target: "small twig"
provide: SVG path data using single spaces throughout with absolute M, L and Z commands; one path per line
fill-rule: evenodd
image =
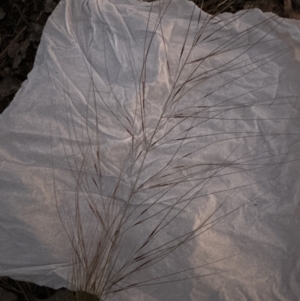
M 13 44 L 17 41 L 22 34 L 27 28 L 27 25 L 25 25 L 21 30 L 9 44 L 0 54 L 0 59 L 3 59 L 5 56 L 7 52 L 11 46 Z
M 12 5 L 17 8 L 15 9 L 19 10 L 18 11 L 20 15 L 22 20 L 27 24 L 27 26 L 31 27 L 31 25 L 27 20 L 23 13 L 20 9 L 18 5 L 16 4 Z
M 13 43 L 14 43 L 19 39 L 23 32 L 27 29 L 28 25 L 25 25 L 15 37 L 9 44 L 0 54 L 0 59 L 3 59 L 5 56 L 7 52 Z M 39 20 L 43 14 L 45 12 L 41 11 L 36 20 L 35 21 L 35 22 L 39 21 Z M 26 23 L 28 22 L 26 21 L 25 21 Z
M 26 301 L 36 301 L 36 299 L 28 294 L 27 289 L 25 289 L 21 283 L 17 282 L 17 284 Z

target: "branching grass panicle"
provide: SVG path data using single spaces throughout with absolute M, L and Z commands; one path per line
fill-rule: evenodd
M 270 194 L 275 185 L 282 185 L 282 178 L 292 176 L 285 171 L 292 162 L 298 162 L 297 147 L 300 132 L 281 130 L 295 118 L 283 109 L 287 99 L 295 102 L 295 96 L 263 92 L 278 86 L 278 78 L 268 75 L 260 77 L 273 63 L 292 52 L 295 46 L 288 42 L 276 48 L 276 30 L 284 20 L 272 14 L 254 21 L 252 27 L 242 22 L 240 31 L 232 36 L 230 29 L 241 19 L 247 18 L 248 10 L 222 17 L 218 15 L 232 3 L 228 1 L 213 15 L 206 14 L 195 5 L 168 0 L 143 4 L 143 12 L 147 11 L 147 21 L 133 39 L 125 28 L 109 29 L 105 15 L 99 15 L 102 40 L 101 53 L 95 54 L 93 44 L 88 58 L 85 51 L 82 58 L 88 80 L 80 97 L 84 97 L 86 107 L 75 106 L 71 95 L 66 92 L 64 98 L 66 132 L 59 131 L 68 169 L 74 180 L 74 194 L 61 189 L 54 173 L 57 208 L 72 246 L 72 265 L 70 281 L 77 291 L 77 300 L 84 300 L 109 300 L 119 293 L 129 289 L 171 283 L 178 283 L 220 273 L 216 271 L 201 273 L 202 268 L 238 255 L 226 256 L 209 263 L 201 261 L 193 264 L 183 257 L 193 252 L 201 241 L 201 237 L 218 224 L 238 212 L 256 204 Z M 171 26 L 168 19 L 179 6 L 190 9 L 184 13 L 190 17 Z M 118 70 L 118 63 L 112 52 L 110 40 L 115 31 L 121 51 L 120 58 L 123 70 Z M 270 128 L 273 118 L 279 118 L 277 127 Z M 176 28 L 178 35 L 171 34 Z M 141 17 L 132 15 L 132 19 Z M 69 139 L 64 139 L 66 133 Z

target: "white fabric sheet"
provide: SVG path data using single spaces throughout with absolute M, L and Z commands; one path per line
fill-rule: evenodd
M 209 16 L 203 12 L 198 23 L 199 8 L 189 1 L 171 1 L 165 12 L 166 1 L 152 4 L 134 0 L 62 0 L 47 22 L 33 69 L 13 101 L 0 118 L 0 203 L 0 275 L 57 288 L 69 285 L 68 273 L 70 266 L 70 243 L 57 213 L 56 198 L 63 208 L 74 198 L 75 186 L 72 171 L 80 160 L 82 149 L 87 150 L 89 160 L 95 157 L 100 137 L 103 179 L 103 195 L 108 197 L 117 182 L 119 171 L 132 143 L 132 133 L 143 141 L 143 125 L 147 130 L 145 140 L 149 141 L 157 123 L 162 125 L 152 141 L 156 143 L 145 160 L 138 184 L 146 183 L 133 202 L 153 203 L 153 190 L 150 185 L 165 183 L 165 178 L 150 178 L 172 159 L 176 161 L 159 175 L 169 174 L 169 181 L 182 181 L 167 192 L 156 206 L 158 211 L 184 195 L 182 206 L 187 205 L 175 221 L 157 240 L 162 240 L 195 228 L 208 217 L 214 209 L 223 204 L 208 222 L 213 221 L 237 209 L 155 267 L 138 277 L 155 277 L 197 266 L 204 266 L 188 273 L 189 280 L 133 288 L 115 295 L 114 300 L 144 300 L 267 301 L 300 300 L 300 211 L 299 207 L 300 111 L 300 25 L 299 21 L 287 20 L 256 10 L 242 11 L 235 15 L 226 13 L 208 21 Z M 175 88 L 179 93 L 170 99 L 181 99 L 168 104 L 166 111 L 161 115 L 180 69 L 179 60 L 183 63 L 201 26 L 205 27 L 180 76 Z M 137 161 L 136 166 L 124 176 L 118 196 L 120 203 L 125 202 L 141 161 Z M 145 50 L 149 44 L 145 81 L 144 126 L 140 113 L 140 78 Z M 141 227 L 126 238 L 124 253 L 148 230 Z M 181 89 L 177 89 L 187 78 L 191 80 Z M 92 164 L 86 167 L 89 174 L 94 170 Z M 191 203 L 184 199 L 193 195 L 194 199 Z M 95 201 L 101 196 L 94 192 Z M 54 180 L 58 197 L 54 194 Z M 160 17 L 162 26 L 156 26 Z

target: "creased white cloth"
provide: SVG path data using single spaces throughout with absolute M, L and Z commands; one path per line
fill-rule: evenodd
M 197 43 L 175 86 L 179 86 L 188 78 L 189 83 L 173 99 L 180 95 L 180 101 L 170 104 L 163 115 L 165 119 L 154 140 L 156 145 L 145 160 L 138 184 L 147 182 L 137 198 L 149 203 L 153 200 L 148 193 L 150 185 L 147 181 L 173 157 L 189 168 L 185 170 L 175 164 L 171 167 L 173 180 L 186 179 L 162 198 L 160 206 L 165 206 L 194 186 L 193 195 L 196 199 L 186 207 L 176 223 L 178 227 L 166 232 L 166 236 L 198 226 L 219 204 L 224 203 L 214 218 L 222 217 L 235 208 L 239 208 L 191 242 L 190 246 L 161 264 L 162 271 L 182 270 L 194 266 L 205 265 L 194 271 L 195 278 L 183 281 L 136 288 L 117 294 L 113 300 L 135 300 L 276 301 L 298 301 L 300 294 L 300 193 L 299 189 L 300 153 L 300 22 L 282 19 L 272 14 L 264 14 L 260 10 L 242 11 L 236 14 L 221 14 L 208 22 L 208 15 L 201 11 L 200 23 L 196 23 L 200 10 L 191 2 L 181 0 L 168 2 L 147 3 L 135 0 L 62 0 L 47 22 L 32 71 L 13 101 L 0 117 L 0 275 L 57 288 L 68 285 L 68 273 L 70 265 L 70 243 L 59 218 L 55 200 L 53 179 L 65 198 L 70 200 L 74 194 L 74 179 L 67 158 L 72 157 L 73 168 L 81 148 L 72 145 L 81 140 L 83 146 L 94 143 L 100 135 L 106 194 L 116 184 L 119 170 L 132 142 L 130 128 L 141 140 L 150 138 L 178 74 L 178 64 L 181 54 L 183 63 L 194 41 L 196 31 L 201 32 Z M 149 42 L 145 81 L 144 125 L 141 116 L 136 111 L 142 65 Z M 137 170 L 132 170 L 121 184 L 120 202 L 126 202 L 127 192 Z M 143 125 L 148 129 L 145 139 Z M 200 68 L 192 72 L 197 63 Z M 160 276 L 157 270 L 150 272 Z M 161 18 L 161 26 L 156 22 Z M 195 276 L 212 274 L 205 277 Z

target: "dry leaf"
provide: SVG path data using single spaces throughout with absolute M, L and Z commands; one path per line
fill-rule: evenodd
M 13 42 L 15 43 L 12 43 L 9 47 L 7 52 L 9 57 L 14 58 L 17 52 L 20 47 L 20 44 L 17 42 Z
M 1 6 L 0 9 L 0 20 L 2 20 L 5 16 L 6 14 L 3 8 Z
M 46 0 L 45 2 L 44 11 L 47 13 L 52 13 L 55 7 L 56 7 L 56 3 L 55 3 L 51 0 Z

